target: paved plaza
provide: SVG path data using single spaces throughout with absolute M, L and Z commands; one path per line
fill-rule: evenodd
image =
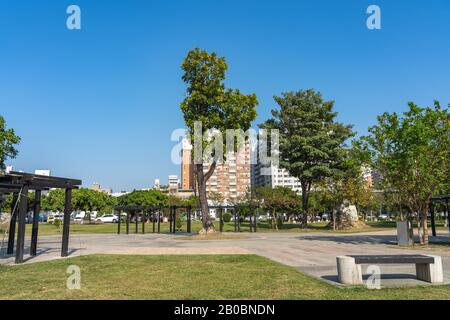
M 450 250 L 410 249 L 403 249 L 396 246 L 395 230 L 389 231 L 355 234 L 305 233 L 256 233 L 251 234 L 245 233 L 239 234 L 239 238 L 235 239 L 215 241 L 206 241 L 186 240 L 186 235 L 152 234 L 108 235 L 104 234 L 86 235 L 70 235 L 70 257 L 93 254 L 123 254 L 146 255 L 177 254 L 187 255 L 210 254 L 254 254 L 265 257 L 288 266 L 296 267 L 299 271 L 337 285 L 336 257 L 340 255 L 419 254 L 434 254 L 442 256 L 443 262 L 445 283 L 450 284 Z M 381 267 L 382 273 L 382 286 L 426 285 L 426 283 L 415 279 L 415 265 L 389 265 Z M 59 236 L 44 236 L 39 238 L 38 256 L 33 258 L 26 256 L 26 263 L 31 263 L 56 259 L 60 259 L 60 250 L 61 240 Z M 14 265 L 14 256 L 5 256 L 3 251 L 0 257 L 0 264 Z M 443 234 L 432 240 L 450 242 L 449 235 Z M 29 242 L 27 242 L 25 252 L 29 252 Z M 363 265 L 363 273 L 368 269 Z

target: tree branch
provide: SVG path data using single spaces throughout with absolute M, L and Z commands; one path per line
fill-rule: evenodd
M 215 160 L 211 165 L 208 171 L 204 176 L 204 181 L 207 182 L 211 176 L 212 176 L 216 168 L 217 164 L 217 163 Z

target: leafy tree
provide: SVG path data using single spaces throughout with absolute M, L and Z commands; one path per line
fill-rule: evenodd
M 72 194 L 71 205 L 73 210 L 80 210 L 89 213 L 95 211 L 102 213 L 110 212 L 115 204 L 115 199 L 107 194 L 93 190 L 83 188 L 81 189 L 73 189 Z M 47 195 L 43 197 L 41 206 L 44 211 L 54 211 L 61 212 L 64 210 L 65 202 L 65 190 L 61 189 L 51 190 Z
M 227 89 L 224 84 L 225 76 L 228 66 L 224 57 L 218 57 L 216 53 L 210 53 L 196 48 L 188 53 L 182 65 L 183 74 L 182 79 L 187 85 L 187 96 L 181 104 L 181 109 L 190 135 L 191 141 L 194 145 L 194 170 L 197 181 L 198 193 L 202 216 L 203 229 L 200 233 L 216 232 L 210 217 L 206 191 L 206 183 L 213 174 L 218 162 L 223 160 L 219 158 L 220 152 L 212 152 L 212 154 L 203 156 L 203 151 L 211 147 L 211 142 L 204 138 L 205 134 L 213 132 L 221 134 L 222 142 L 226 136 L 226 129 L 241 129 L 245 131 L 249 129 L 252 122 L 256 117 L 257 98 L 255 94 L 246 95 L 237 90 Z M 201 137 L 194 136 L 196 125 L 201 122 Z M 198 149 L 202 149 L 202 155 L 198 155 Z M 214 134 L 215 142 L 220 135 Z M 210 160 L 206 160 L 209 155 Z
M 410 212 L 418 215 L 418 228 L 421 244 L 428 245 L 427 214 L 429 210 L 430 198 L 448 187 L 448 178 L 450 174 L 450 116 L 447 108 L 442 108 L 436 100 L 433 107 L 420 108 L 413 103 L 409 103 L 409 110 L 400 116 L 396 113 L 386 113 L 378 117 L 378 124 L 369 129 L 369 135 L 362 138 L 358 143 L 360 150 L 372 166 L 380 171 L 382 178 L 382 185 L 384 189 L 397 194 L 398 200 L 409 208 Z
M 279 214 L 294 214 L 300 210 L 301 205 L 300 200 L 298 196 L 295 192 L 288 188 L 282 187 L 273 188 L 267 187 L 261 187 L 256 190 L 256 194 L 259 200 L 261 206 L 265 211 L 270 213 L 272 217 L 272 228 L 277 229 L 278 231 L 279 222 L 282 221 L 282 216 Z
M 118 198 L 118 205 L 123 206 L 162 206 L 167 205 L 168 200 L 168 196 L 160 191 L 154 190 L 143 190 L 141 191 L 134 191 L 128 194 L 122 196 Z
M 6 122 L 4 118 L 0 115 L 0 170 L 5 170 L 5 161 L 8 159 L 12 159 L 17 156 L 18 152 L 14 145 L 20 144 L 20 137 L 16 135 L 14 129 L 7 129 Z
M 42 199 L 41 203 L 41 207 L 44 211 L 48 211 L 61 212 L 64 210 L 65 202 L 65 191 L 62 189 L 51 190 L 46 196 L 45 195 Z M 72 201 L 72 206 L 73 204 L 73 199 Z
M 336 122 L 337 113 L 333 111 L 334 102 L 324 100 L 321 94 L 311 89 L 294 92 L 284 93 L 280 96 L 273 97 L 281 109 L 272 111 L 273 118 L 259 126 L 265 129 L 278 129 L 280 136 L 279 146 L 280 150 L 280 166 L 288 170 L 291 175 L 299 179 L 302 191 L 303 227 L 307 226 L 309 210 L 309 197 L 314 183 L 322 182 L 325 178 L 331 177 L 341 171 L 344 164 L 342 160 L 345 153 L 345 142 L 354 135 L 351 126 Z

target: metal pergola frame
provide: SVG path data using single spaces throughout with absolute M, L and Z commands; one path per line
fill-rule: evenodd
M 37 256 L 38 233 L 42 191 L 46 191 L 52 189 L 65 189 L 65 198 L 64 217 L 62 241 L 61 256 L 64 257 L 68 256 L 68 251 L 70 227 L 71 201 L 72 189 L 78 189 L 82 182 L 81 180 L 38 175 L 20 172 L 10 172 L 6 174 L 0 174 L 0 195 L 12 194 L 13 199 L 12 203 L 7 252 L 8 256 L 14 253 L 14 247 L 16 247 L 15 254 L 15 263 L 24 263 L 24 250 L 25 238 L 26 216 L 29 210 L 27 200 L 29 191 L 35 191 L 35 200 L 33 206 L 33 215 L 30 256 Z M 15 244 L 16 225 L 17 223 L 17 241 Z
M 430 203 L 430 211 L 431 217 L 432 233 L 435 238 L 437 235 L 436 229 L 435 214 L 435 204 L 438 203 L 446 203 L 446 209 L 448 222 L 449 230 L 450 232 L 450 213 L 449 209 L 450 195 L 440 195 L 442 196 L 438 196 L 431 198 Z
M 145 220 L 151 216 L 153 217 L 153 233 L 161 233 L 161 229 L 160 225 L 161 219 L 161 212 L 164 210 L 169 210 L 169 233 L 176 234 L 176 218 L 178 209 L 185 209 L 187 213 L 187 233 L 191 233 L 192 210 L 200 210 L 200 207 L 184 206 L 118 206 L 114 208 L 114 212 L 119 216 L 118 221 L 118 229 L 117 234 L 121 234 L 121 217 L 123 212 L 127 213 L 125 221 L 126 225 L 126 235 L 130 234 L 131 213 L 136 214 L 135 229 L 135 234 L 139 233 L 138 228 L 139 220 L 139 216 L 141 216 L 142 229 L 140 233 L 145 234 Z M 214 209 L 219 210 L 219 218 L 220 222 L 219 227 L 220 232 L 223 232 L 224 223 L 223 216 L 224 210 L 230 210 L 233 212 L 234 220 L 234 232 L 240 232 L 241 230 L 240 216 L 239 208 L 249 208 L 255 210 L 251 216 L 250 214 L 250 232 L 257 232 L 257 221 L 256 210 L 260 208 L 257 206 L 241 206 L 209 206 L 209 209 Z

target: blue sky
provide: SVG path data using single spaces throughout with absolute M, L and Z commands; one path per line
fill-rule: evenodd
M 22 138 L 19 158 L 8 162 L 20 170 L 31 171 L 40 168 L 51 168 L 54 175 L 81 178 L 86 186 L 96 181 L 117 191 L 151 186 L 156 177 L 166 182 L 168 174 L 180 174 L 180 168 L 171 163 L 170 152 L 175 143 L 170 140 L 172 130 L 184 127 L 179 105 L 184 96 L 185 87 L 181 80 L 180 64 L 187 51 L 195 47 L 217 52 L 226 57 L 230 66 L 226 85 L 238 88 L 247 93 L 256 93 L 259 99 L 257 124 L 265 120 L 275 106 L 272 96 L 285 91 L 313 88 L 322 92 L 326 98 L 335 100 L 340 121 L 353 124 L 361 135 L 375 122 L 376 115 L 389 111 L 404 111 L 409 100 L 427 106 L 436 98 L 444 104 L 450 103 L 450 2 L 446 0 L 417 0 L 373 1 L 355 0 L 330 1 L 198 0 L 139 1 L 135 0 L 71 0 L 1 0 L 0 5 L 0 113 Z M 372 32 L 366 28 L 366 10 L 369 4 L 378 4 L 382 11 L 382 30 Z M 71 4 L 80 5 L 82 13 L 82 30 L 71 31 L 66 28 L 66 8 Z

